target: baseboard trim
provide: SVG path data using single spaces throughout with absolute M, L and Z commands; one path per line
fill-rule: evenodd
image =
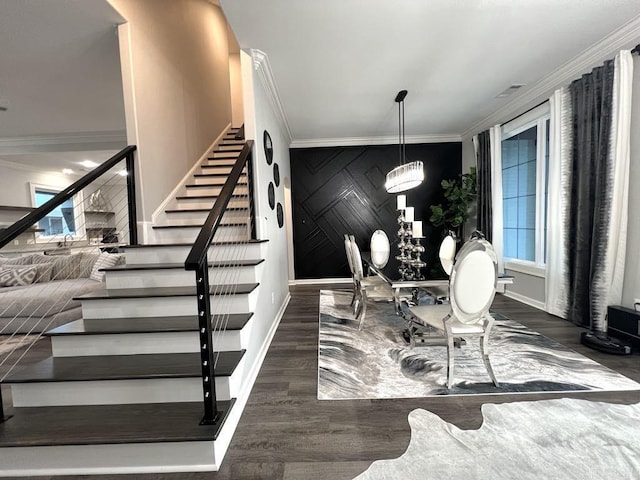
M 253 364 L 248 372 L 240 392 L 227 418 L 223 427 L 225 434 L 221 434 L 216 441 L 216 461 L 214 470 L 219 470 L 236 430 L 251 392 L 274 336 L 286 310 L 291 298 L 290 294 L 288 291 L 286 296 L 263 343 Z
M 504 295 L 507 297 L 528 305 L 543 311 L 545 311 L 545 303 L 538 300 L 533 299 L 524 295 L 505 289 Z
M 350 278 L 321 278 L 319 279 L 297 279 L 289 280 L 289 286 L 302 285 L 327 284 L 325 283 L 336 283 L 340 284 L 345 283 L 351 283 L 354 281 Z

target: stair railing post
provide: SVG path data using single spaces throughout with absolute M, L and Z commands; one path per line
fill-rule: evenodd
M 256 225 L 256 211 L 254 199 L 253 172 L 253 156 L 251 150 L 247 159 L 247 176 L 248 188 L 249 200 L 250 212 L 251 232 L 252 238 L 257 238 Z
M 216 424 L 218 418 L 218 413 L 216 404 L 215 381 L 214 355 L 212 341 L 212 331 L 208 271 L 208 262 L 206 256 L 204 261 L 199 264 L 196 270 L 196 284 L 199 328 L 200 348 L 203 393 L 204 415 L 201 424 L 206 425 Z
M 138 245 L 137 230 L 137 218 L 136 205 L 135 182 L 135 173 L 133 152 L 129 152 L 126 156 L 127 184 L 128 210 L 129 234 L 129 245 Z

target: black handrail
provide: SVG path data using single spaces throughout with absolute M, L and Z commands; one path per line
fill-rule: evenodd
M 208 265 L 207 256 L 209 247 L 218 228 L 246 163 L 250 163 L 250 154 L 253 142 L 247 140 L 226 181 L 185 261 L 185 270 L 195 270 L 196 284 L 197 310 L 198 314 L 202 380 L 204 415 L 200 423 L 204 425 L 212 425 L 217 423 L 219 416 L 216 403 L 215 382 L 215 367 L 213 347 L 213 331 L 211 320 L 210 289 L 208 275 Z M 247 181 L 251 184 L 251 177 Z
M 252 147 L 253 141 L 249 140 L 245 144 L 223 187 L 205 221 L 202 228 L 191 249 L 185 262 L 185 270 L 195 270 L 201 265 L 206 262 L 208 249 L 210 244 L 217 229 L 239 179 Z
M 127 185 L 129 213 L 129 239 L 131 245 L 137 245 L 137 236 L 135 194 L 135 176 L 133 156 L 136 145 L 126 147 L 90 172 L 56 195 L 50 200 L 4 230 L 0 235 L 0 249 L 6 245 L 31 227 L 60 205 L 71 198 L 121 161 L 126 158 L 127 178 Z

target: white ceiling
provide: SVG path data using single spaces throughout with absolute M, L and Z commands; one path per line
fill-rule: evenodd
M 0 161 L 45 167 L 49 165 L 74 167 L 79 160 L 105 161 L 112 153 L 112 148 L 123 146 L 125 126 L 123 97 L 116 25 L 124 21 L 105 0 L 0 0 L 0 104 L 7 107 L 7 111 L 0 111 Z M 57 153 L 47 153 L 51 149 Z
M 284 0 L 222 0 L 222 5 L 242 48 L 255 48 L 267 53 L 295 145 L 337 139 L 397 137 L 397 106 L 393 100 L 398 90 L 407 89 L 406 128 L 409 138 L 457 138 L 479 126 L 495 112 L 535 93 L 540 81 L 582 55 L 613 32 L 630 31 L 640 22 L 640 0 L 334 0 L 314 1 Z M 0 106 L 7 104 L 8 109 L 0 112 L 0 161 L 43 167 L 76 167 L 80 160 L 104 161 L 113 151 L 113 145 L 123 146 L 125 125 L 116 25 L 124 21 L 105 0 L 0 0 Z M 495 96 L 514 82 L 528 85 L 507 99 Z M 626 47 L 640 42 L 640 29 Z
M 334 0 L 312 1 L 288 0 L 220 0 L 241 47 L 261 50 L 266 53 L 295 144 L 312 143 L 328 139 L 397 136 L 398 121 L 395 94 L 402 89 L 409 90 L 405 102 L 407 136 L 458 136 L 467 133 L 518 96 L 523 96 L 544 78 L 571 62 L 592 46 L 630 22 L 639 23 L 640 0 Z M 512 84 L 527 84 L 507 99 L 495 97 Z M 633 41 L 640 42 L 640 28 Z

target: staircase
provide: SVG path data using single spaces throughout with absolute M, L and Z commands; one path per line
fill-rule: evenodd
M 214 348 L 219 352 L 215 380 L 217 404 L 221 419 L 215 426 L 199 425 L 203 413 L 199 339 L 194 272 L 184 270 L 184 260 L 244 143 L 235 139 L 235 131 L 231 131 L 153 226 L 159 244 L 125 247 L 126 265 L 106 269 L 106 291 L 81 297 L 83 318 L 45 333 L 51 340 L 52 356 L 9 375 L 4 383 L 10 385 L 14 416 L 0 425 L 0 476 L 71 474 L 95 474 L 217 470 L 233 435 L 259 365 L 246 365 L 252 322 L 265 321 L 255 310 L 268 242 L 250 238 L 251 226 L 247 176 L 239 183 L 208 253 L 212 324 L 218 326 Z M 249 357 L 262 359 L 254 353 Z

